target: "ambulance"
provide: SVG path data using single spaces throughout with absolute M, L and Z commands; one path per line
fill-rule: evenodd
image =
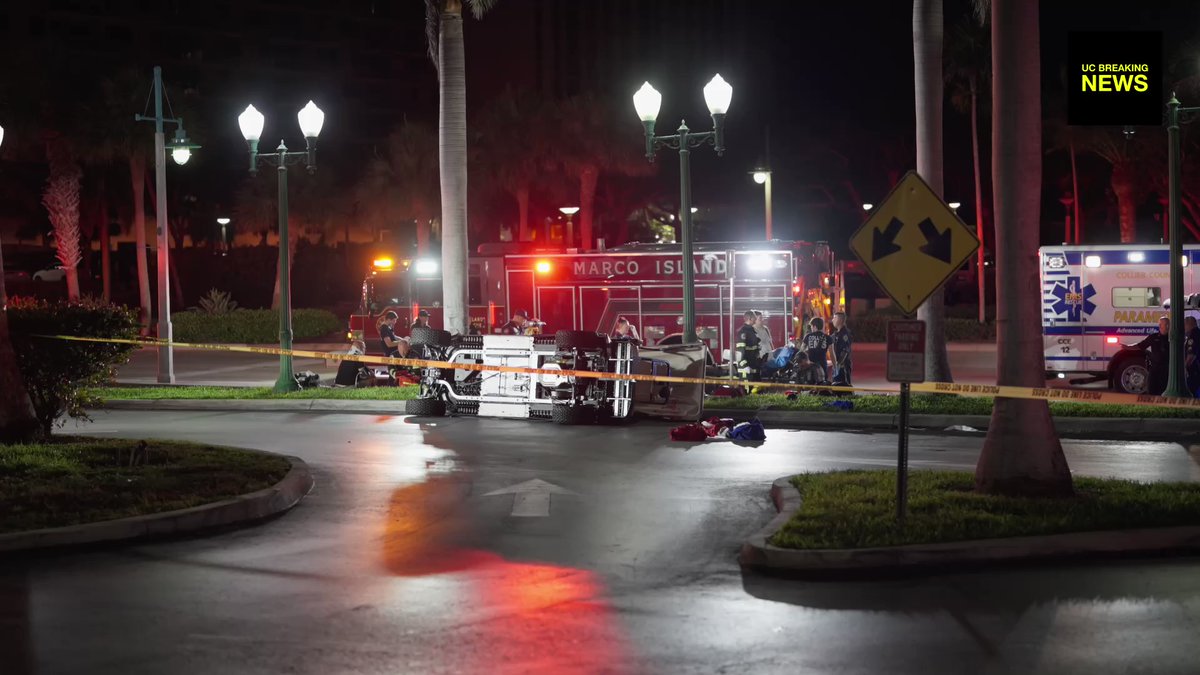
M 1072 384 L 1106 381 L 1110 388 L 1127 393 L 1146 394 L 1149 381 L 1144 352 L 1135 346 L 1148 335 L 1157 331 L 1159 319 L 1167 314 L 1169 303 L 1169 247 L 1165 245 L 1064 245 L 1042 247 L 1039 252 L 1045 368 L 1048 379 L 1070 379 Z M 1195 270 L 1200 258 L 1200 245 L 1184 246 L 1184 294 L 1193 294 L 1200 285 Z M 1188 297 L 1185 315 L 1198 316 L 1194 302 Z

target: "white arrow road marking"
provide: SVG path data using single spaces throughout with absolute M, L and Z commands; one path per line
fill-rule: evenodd
M 555 494 L 566 495 L 577 495 L 577 493 L 539 479 L 533 479 L 512 486 L 487 493 L 483 496 L 496 496 L 510 494 L 514 495 L 511 517 L 544 517 L 549 516 L 551 495 Z

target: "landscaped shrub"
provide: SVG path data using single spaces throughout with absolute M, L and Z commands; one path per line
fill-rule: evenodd
M 897 315 L 883 312 L 872 312 L 874 313 L 850 317 L 849 326 L 856 342 L 886 342 L 886 326 L 888 321 L 901 318 Z M 970 342 L 995 341 L 995 323 L 980 324 L 977 320 L 972 319 L 948 317 L 946 321 L 946 337 L 948 341 Z
M 56 419 L 65 416 L 88 419 L 84 408 L 97 401 L 86 390 L 112 381 L 114 367 L 123 364 L 137 347 L 131 344 L 69 341 L 43 337 L 57 335 L 130 339 L 137 338 L 139 326 L 136 314 L 129 309 L 92 300 L 73 302 L 14 298 L 7 308 L 12 341 L 22 376 L 44 433 L 48 435 Z
M 179 342 L 268 344 L 279 342 L 279 314 L 277 310 L 261 310 L 235 309 L 226 313 L 214 315 L 199 311 L 189 310 L 172 315 L 174 339 Z M 293 340 L 305 340 L 326 337 L 344 327 L 344 323 L 329 311 L 316 309 L 297 309 L 292 312 Z

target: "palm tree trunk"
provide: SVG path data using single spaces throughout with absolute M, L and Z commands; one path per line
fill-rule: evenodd
M 525 242 L 531 239 L 531 235 L 528 218 L 529 208 L 530 190 L 528 185 L 517 189 L 515 195 L 518 206 L 518 218 L 519 222 L 518 227 L 518 241 Z
M 0 443 L 10 443 L 30 441 L 36 438 L 40 428 L 21 375 L 9 332 L 2 246 L 0 244 L 0 378 L 5 384 L 0 390 Z
M 145 158 L 134 153 L 129 159 L 132 185 L 134 230 L 140 307 L 141 335 L 149 335 L 152 309 L 147 258 L 145 223 Z
M 467 162 L 465 52 L 461 1 L 445 0 L 440 22 L 439 51 L 440 104 L 439 109 L 439 162 L 441 195 L 443 294 L 444 310 L 443 329 L 465 335 L 468 329 L 467 286 L 468 229 L 467 216 Z
M 111 302 L 111 252 L 110 225 L 107 193 L 104 189 L 103 179 L 101 179 L 101 189 L 98 198 L 100 223 L 99 223 L 102 287 L 102 297 L 105 303 Z
M 976 266 L 978 301 L 979 308 L 978 313 L 979 323 L 986 323 L 986 295 L 985 240 L 983 214 L 983 197 L 981 179 L 981 164 L 979 140 L 977 103 L 978 95 L 975 77 L 971 76 L 970 85 L 971 116 L 975 201 L 976 235 L 980 243 L 977 253 Z
M 1136 239 L 1136 206 L 1135 191 L 1130 171 L 1122 164 L 1116 164 L 1113 168 L 1111 178 L 1111 187 L 1117 200 L 1121 243 L 1134 243 Z
M 944 21 L 942 0 L 913 0 L 913 26 L 915 81 L 917 171 L 940 197 L 943 190 L 943 154 L 942 121 L 944 79 L 942 69 L 942 61 Z M 926 322 L 926 379 L 937 382 L 952 382 L 952 377 L 946 344 L 944 298 L 944 291 L 940 290 L 932 295 L 918 310 L 918 318 Z
M 598 171 L 593 167 L 585 167 L 580 175 L 580 247 L 582 251 L 592 250 L 594 246 L 593 225 L 595 195 L 598 178 Z
M 1041 166 L 1040 54 L 1038 44 L 1038 0 L 992 0 L 993 106 L 992 152 L 997 280 L 997 372 L 999 385 L 1042 387 L 1044 367 L 1040 304 L 1029 300 L 1029 291 L 1038 278 L 1036 251 L 1039 245 Z M 1073 492 L 1070 472 L 1045 401 L 997 398 L 974 478 L 977 492 L 1016 495 L 1066 496 Z
M 1076 166 L 1076 157 L 1073 139 L 1069 144 L 1072 178 L 1072 193 L 1074 200 L 1073 204 L 1074 214 L 1074 244 L 1077 245 L 1081 244 L 1082 227 L 1081 218 L 1081 196 L 1079 192 L 1077 167 Z

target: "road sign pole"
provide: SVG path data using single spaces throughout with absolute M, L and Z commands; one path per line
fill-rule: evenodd
M 896 486 L 897 522 L 901 527 L 905 524 L 907 504 L 908 437 L 908 426 L 910 395 L 910 385 L 907 381 L 900 384 L 900 406 L 898 456 Z
M 924 321 L 908 319 L 889 321 L 887 325 L 887 363 L 886 374 L 888 381 L 900 383 L 900 405 L 896 484 L 896 517 L 898 526 L 903 527 L 906 520 L 907 502 L 909 421 L 911 382 L 924 382 L 925 361 L 926 325 Z

